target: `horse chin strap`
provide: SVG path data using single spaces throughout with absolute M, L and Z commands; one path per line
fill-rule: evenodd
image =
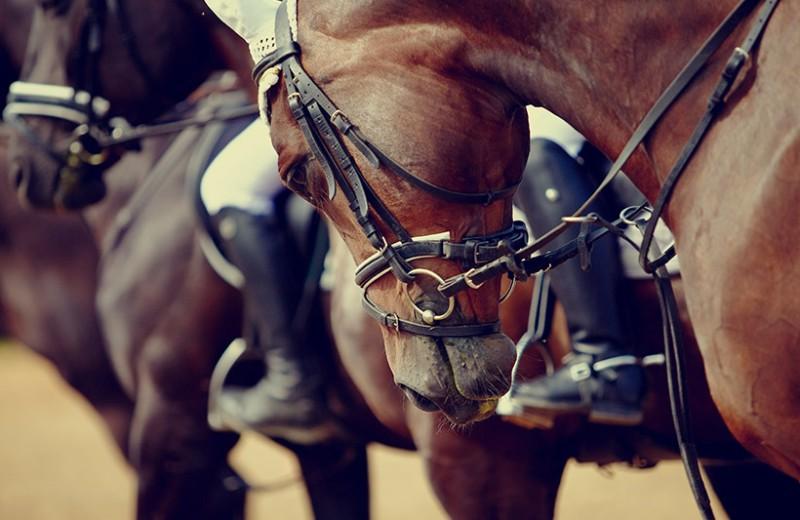
M 516 184 L 497 191 L 482 193 L 458 192 L 432 184 L 409 172 L 372 144 L 306 73 L 299 61 L 300 46 L 293 40 L 288 13 L 287 2 L 283 2 L 276 13 L 276 49 L 257 64 L 253 73 L 257 82 L 267 70 L 275 74 L 279 65 L 288 91 L 287 101 L 293 116 L 303 133 L 313 155 L 322 167 L 327 183 L 329 200 L 340 190 L 346 199 L 358 225 L 376 253 L 360 265 L 355 280 L 364 290 L 362 303 L 368 314 L 384 325 L 401 332 L 434 337 L 462 337 L 492 334 L 499 331 L 499 322 L 466 324 L 448 324 L 456 308 L 454 295 L 443 296 L 438 291 L 424 302 L 414 300 L 408 295 L 407 285 L 420 278 L 428 278 L 440 285 L 446 281 L 434 271 L 412 267 L 411 262 L 423 258 L 439 258 L 459 262 L 466 271 L 486 264 L 523 247 L 527 242 L 527 233 L 522 223 L 515 223 L 508 229 L 484 237 L 469 237 L 457 242 L 446 239 L 414 239 L 373 190 L 340 137 L 345 136 L 371 166 L 377 169 L 382 166 L 409 183 L 438 198 L 453 203 L 486 205 L 509 198 L 517 188 Z M 389 272 L 406 285 L 405 293 L 421 322 L 406 320 L 394 313 L 383 311 L 366 296 L 368 287 Z M 391 244 L 379 225 L 378 220 L 399 240 Z

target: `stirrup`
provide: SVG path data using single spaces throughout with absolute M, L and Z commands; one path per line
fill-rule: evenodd
M 216 431 L 234 431 L 224 420 L 217 407 L 218 396 L 222 395 L 225 389 L 225 384 L 230 373 L 235 366 L 242 361 L 260 355 L 254 349 L 248 349 L 246 341 L 242 338 L 237 338 L 231 342 L 215 365 L 209 383 L 209 390 L 207 420 L 210 427 Z

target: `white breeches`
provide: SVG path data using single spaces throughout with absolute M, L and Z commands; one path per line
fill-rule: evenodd
M 278 171 L 278 157 L 270 141 L 269 130 L 260 119 L 257 119 L 231 141 L 210 164 L 201 182 L 201 196 L 209 214 L 214 215 L 225 207 L 233 207 L 257 214 L 271 213 L 274 196 L 283 189 Z

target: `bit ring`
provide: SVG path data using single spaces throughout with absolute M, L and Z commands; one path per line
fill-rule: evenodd
M 434 325 L 436 322 L 444 320 L 451 316 L 455 308 L 455 296 L 448 296 L 448 308 L 443 314 L 437 315 L 430 309 L 424 310 L 415 303 L 408 292 L 408 284 L 403 284 L 403 290 L 406 297 L 415 310 L 422 318 L 427 325 Z M 436 273 L 430 270 L 422 268 L 415 268 L 408 271 L 408 275 L 427 276 L 433 279 L 440 285 L 444 283 L 444 279 Z
M 510 284 L 508 288 L 502 296 L 500 297 L 499 302 L 501 304 L 507 300 L 508 298 L 512 293 L 515 287 L 517 280 L 516 278 L 512 277 L 509 279 L 511 280 Z

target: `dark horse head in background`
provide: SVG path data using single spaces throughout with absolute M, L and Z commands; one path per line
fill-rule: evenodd
M 222 60 L 215 36 L 223 27 L 215 28 L 213 17 L 203 16 L 202 3 L 186 0 L 152 3 L 146 10 L 131 1 L 108 2 L 104 0 L 42 0 L 33 24 L 21 80 L 26 83 L 13 85 L 6 119 L 16 128 L 18 137 L 11 160 L 10 175 L 21 199 L 36 206 L 76 209 L 100 200 L 106 191 L 101 174 L 118 159 L 121 150 L 103 144 L 111 135 L 115 119 L 133 125 L 151 121 L 189 95 L 213 68 L 221 68 Z

